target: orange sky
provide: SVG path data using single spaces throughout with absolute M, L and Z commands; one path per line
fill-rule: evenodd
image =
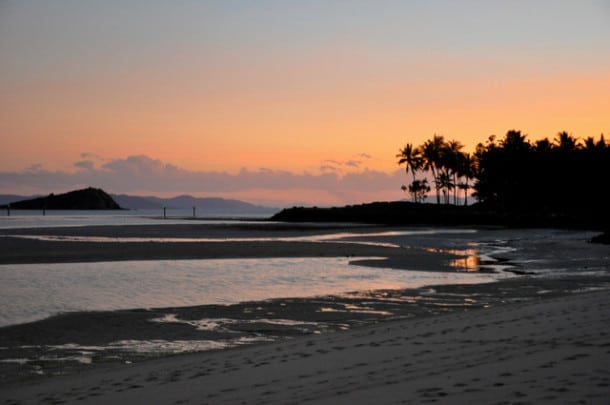
M 385 87 L 376 83 L 352 83 L 315 90 L 307 89 L 302 94 L 283 97 L 282 89 L 272 89 L 251 95 L 218 94 L 212 101 L 197 91 L 172 92 L 171 84 L 142 89 L 135 85 L 122 85 L 127 94 L 117 97 L 114 90 L 117 84 L 114 80 L 92 84 L 82 93 L 83 84 L 75 80 L 23 90 L 1 106 L 4 117 L 2 131 L 11 135 L 5 138 L 4 145 L 12 153 L 3 155 L 2 169 L 16 170 L 40 161 L 50 169 L 68 169 L 81 152 L 87 152 L 109 157 L 122 157 L 137 152 L 177 164 L 187 169 L 236 171 L 243 167 L 256 169 L 261 167 L 294 171 L 315 170 L 324 159 L 348 160 L 361 153 L 371 154 L 370 168 L 382 170 L 395 169 L 395 153 L 406 141 L 419 145 L 436 133 L 458 140 L 469 150 L 492 134 L 502 135 L 510 128 L 520 129 L 532 139 L 555 136 L 558 131 L 565 130 L 581 137 L 594 136 L 608 132 L 604 126 L 610 110 L 610 73 L 585 78 L 570 74 L 548 78 L 500 78 L 481 81 L 475 78 L 440 81 L 402 81 Z
M 33 166 L 50 171 L 74 172 L 83 152 L 101 162 L 144 155 L 189 171 L 238 173 L 241 169 L 320 174 L 326 161 L 334 161 L 338 175 L 369 170 L 391 173 L 397 169 L 395 154 L 405 143 L 421 144 L 436 133 L 463 143 L 468 152 L 492 134 L 503 136 L 509 128 L 521 130 L 530 140 L 554 136 L 563 129 L 580 138 L 610 133 L 610 7 L 594 0 L 579 3 L 536 1 L 491 8 L 486 2 L 471 0 L 459 6 L 449 1 L 433 5 L 380 2 L 376 8 L 367 3 L 315 2 L 303 5 L 262 1 L 257 8 L 246 2 L 230 7 L 222 2 L 203 3 L 187 9 L 158 2 L 136 2 L 122 8 L 117 4 L 59 2 L 36 4 L 4 3 L 0 10 L 0 74 L 0 136 L 0 173 L 19 173 Z M 18 188 L 9 179 L 0 184 L 0 193 Z

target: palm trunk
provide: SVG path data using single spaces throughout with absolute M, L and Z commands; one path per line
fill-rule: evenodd
M 412 168 L 412 174 L 413 180 L 412 184 L 414 185 L 416 180 L 415 176 L 415 172 Z M 414 192 L 413 195 L 413 200 L 416 204 L 417 202 L 417 192 Z
M 453 200 L 453 204 L 455 205 L 457 200 L 456 199 L 456 184 L 457 184 L 455 180 L 455 175 L 454 173 L 451 177 L 454 183 L 454 187 L 451 194 L 452 194 L 451 196 Z
M 441 205 L 440 204 L 441 202 L 440 199 L 439 180 L 436 175 L 436 171 L 434 167 L 435 166 L 431 166 L 432 176 L 433 174 L 434 179 L 436 194 L 437 204 Z

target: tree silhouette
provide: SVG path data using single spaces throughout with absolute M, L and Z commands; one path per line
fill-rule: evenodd
M 601 135 L 599 142 L 588 138 L 582 146 L 576 138 L 566 132 L 559 132 L 553 143 L 546 138 L 538 141 L 531 145 L 520 131 L 510 130 L 499 145 L 492 143 L 485 146 L 479 144 L 476 155 L 478 167 L 475 184 L 476 196 L 479 201 L 502 212 L 513 213 L 538 213 L 542 215 L 581 215 L 585 211 L 603 212 L 605 204 L 604 190 L 608 185 L 607 176 L 598 177 L 602 173 L 610 173 L 610 148 Z
M 457 205 L 457 189 L 459 168 L 461 157 L 461 150 L 464 146 L 458 141 L 452 140 L 445 143 L 442 150 L 442 163 L 445 176 L 452 178 L 450 181 L 443 181 L 450 189 L 447 190 L 448 195 L 451 188 L 454 191 L 453 196 L 454 204 Z
M 578 148 L 577 139 L 573 137 L 565 131 L 561 131 L 563 132 L 558 133 L 556 140 L 557 148 L 562 151 L 567 152 L 572 152 Z
M 440 204 L 440 193 L 441 183 L 438 174 L 440 168 L 442 164 L 441 160 L 444 144 L 444 136 L 435 134 L 432 139 L 425 142 L 422 148 L 423 166 L 425 170 L 430 170 L 434 179 L 436 194 L 437 204 Z
M 458 156 L 458 177 L 465 179 L 461 182 L 457 183 L 458 188 L 464 191 L 464 206 L 468 205 L 468 192 L 470 188 L 470 180 L 474 178 L 476 168 L 475 161 L 471 155 L 467 153 L 460 153 Z
M 497 140 L 495 135 L 489 136 L 485 143 L 478 143 L 472 155 L 461 151 L 462 145 L 456 141 L 445 141 L 444 137 L 436 134 L 417 148 L 409 144 L 399 152 L 399 164 L 407 164 L 406 171 L 413 173 L 413 182 L 408 189 L 416 202 L 424 201 L 417 192 L 424 186 L 416 183 L 415 171 L 421 170 L 431 173 L 434 182 L 437 204 L 443 203 L 449 205 L 453 191 L 453 204 L 457 204 L 457 189 L 464 191 L 464 205 L 468 204 L 468 192 L 471 188 L 476 201 L 500 213 L 537 215 L 580 215 L 584 212 L 607 212 L 605 192 L 610 184 L 607 175 L 610 171 L 610 145 L 601 134 L 598 140 L 589 136 L 582 141 L 565 131 L 559 132 L 552 142 L 546 137 L 531 144 L 520 130 L 508 130 L 502 139 Z
M 443 135 L 435 135 L 418 148 L 409 143 L 396 156 L 400 159 L 398 164 L 406 164 L 406 172 L 413 172 L 413 185 L 417 180 L 414 173 L 420 169 L 431 173 L 435 188 L 437 204 L 441 204 L 441 194 L 443 204 L 449 204 L 453 195 L 453 204 L 458 205 L 458 188 L 464 190 L 466 194 L 465 202 L 467 199 L 467 193 L 470 188 L 470 181 L 474 175 L 474 162 L 473 157 L 462 152 L 463 145 L 457 140 L 445 141 Z M 415 186 L 416 191 L 420 188 L 429 193 L 429 187 L 426 180 L 426 185 L 420 184 Z M 418 199 L 414 195 L 414 200 Z
M 400 151 L 395 157 L 399 158 L 398 164 L 400 165 L 405 164 L 405 170 L 407 174 L 410 170 L 411 171 L 413 179 L 412 185 L 416 182 L 416 172 L 422 168 L 422 162 L 421 151 L 417 148 L 413 147 L 413 144 L 407 143 Z M 413 194 L 414 201 L 417 202 L 416 194 Z
M 414 180 L 409 187 L 409 191 L 413 196 L 415 202 L 421 203 L 427 198 L 427 194 L 430 190 L 427 179 L 423 179 L 421 180 Z

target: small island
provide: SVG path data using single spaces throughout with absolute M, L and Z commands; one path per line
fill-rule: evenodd
M 122 209 L 114 200 L 112 197 L 103 190 L 98 188 L 89 187 L 84 189 L 72 191 L 56 195 L 52 193 L 48 196 L 19 201 L 1 206 L 0 208 L 7 209 L 32 210 L 43 210 L 47 209 L 52 210 L 118 210 Z

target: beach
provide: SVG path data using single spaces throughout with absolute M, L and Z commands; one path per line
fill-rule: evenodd
M 593 233 L 582 231 L 496 229 L 448 230 L 440 235 L 424 227 L 413 233 L 387 227 L 334 225 L 330 226 L 252 223 L 214 226 L 191 224 L 164 226 L 42 228 L 2 230 L 0 264 L 148 260 L 289 257 L 347 257 L 353 266 L 393 268 L 397 271 L 424 271 L 502 274 L 495 282 L 452 284 L 397 290 L 347 291 L 342 295 L 282 298 L 232 304 L 69 313 L 31 323 L 0 328 L 0 398 L 6 403 L 363 403 L 606 403 L 610 390 L 610 300 L 609 247 L 586 242 Z M 145 350 L 145 345 L 173 342 L 175 350 Z M 493 246 L 494 257 L 480 257 L 481 247 Z M 44 361 L 44 356 L 65 357 L 66 361 Z
M 287 404 L 292 403 L 507 403 L 606 403 L 610 389 L 609 306 L 608 294 L 604 292 L 524 304 L 515 304 L 488 311 L 483 310 L 381 324 L 345 332 L 298 338 L 290 341 L 223 351 L 215 351 L 98 369 L 66 377 L 57 377 L 27 386 L 15 386 L 1 389 L 4 403 L 251 403 Z

